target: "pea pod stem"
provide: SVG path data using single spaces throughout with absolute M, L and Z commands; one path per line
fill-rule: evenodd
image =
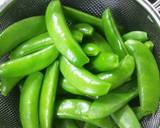
M 79 67 L 81 67 L 85 64 L 89 62 L 89 60 L 87 56 L 86 56 L 81 48 L 78 43 L 74 40 L 68 27 L 65 21 L 65 18 L 63 14 L 61 4 L 59 0 L 54 0 L 56 1 L 51 1 L 47 8 L 46 15 L 46 21 L 47 27 L 49 34 L 52 38 L 55 43 L 56 47 L 60 53 L 64 56 L 73 64 Z

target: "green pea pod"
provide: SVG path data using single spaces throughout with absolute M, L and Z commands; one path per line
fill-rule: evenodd
M 66 58 L 62 57 L 61 56 L 60 64 L 60 68 L 61 72 L 66 79 L 76 88 L 81 92 L 84 94 L 88 95 L 89 96 L 99 96 L 107 94 L 110 88 L 110 84 L 108 84 L 108 83 L 101 80 L 96 76 L 89 72 L 85 69 L 83 68 L 79 68 L 71 64 Z
M 7 77 L 17 77 L 24 76 L 29 74 L 43 69 L 53 62 L 58 56 L 59 53 L 58 52 L 55 46 L 56 45 L 53 45 L 33 54 L 31 54 L 27 56 L 20 58 L 12 60 L 11 60 L 0 65 L 0 76 Z
M 86 36 L 91 36 L 93 34 L 94 30 L 94 29 L 90 24 L 84 23 L 80 23 L 75 25 L 74 24 L 74 28 L 79 31 L 83 33 L 85 37 Z
M 152 51 L 153 51 L 154 45 L 152 41 L 146 41 L 144 44 L 146 47 Z
M 102 18 L 102 22 L 104 29 L 105 35 L 108 40 L 109 43 L 114 52 L 119 55 L 120 59 L 122 59 L 126 56 L 127 52 L 126 48 L 125 47 L 122 39 L 120 35 L 120 33 L 119 33 L 114 20 L 111 13 L 110 9 L 106 9 L 103 14 Z
M 1 39 L 0 37 L 0 57 L 4 56 L 3 55 L 11 50 L 17 46 L 21 43 L 33 37 L 45 32 L 46 30 L 45 21 L 43 16 L 34 16 L 36 17 L 27 18 L 15 23 L 4 30 L 0 35 Z
M 79 99 L 68 99 L 61 101 L 58 107 L 57 108 L 57 116 L 60 118 L 74 119 L 84 121 L 97 126 L 101 128 L 113 128 L 112 125 L 113 127 L 113 122 L 108 118 L 97 119 L 91 120 L 87 117 L 88 109 L 89 111 L 90 105 L 91 103 L 87 101 Z
M 89 64 L 90 68 L 94 71 L 98 72 L 102 72 L 109 71 L 115 69 L 119 66 L 119 59 L 118 55 L 117 55 L 113 53 L 106 52 L 102 52 L 97 56 L 92 58 L 90 63 Z
M 22 91 L 20 97 L 20 117 L 23 128 L 38 128 L 39 126 L 38 108 L 40 91 L 41 87 L 42 80 L 43 76 L 39 71 L 28 76 L 23 86 Z
M 130 84 L 129 82 L 126 88 L 125 86 L 126 90 L 120 90 L 118 89 L 104 96 L 103 96 L 96 100 L 92 103 L 88 112 L 88 117 L 91 119 L 96 119 L 103 118 L 108 116 L 114 112 L 115 112 L 119 109 L 125 105 L 132 99 L 136 96 L 138 95 L 138 89 L 134 86 L 135 84 L 135 82 L 131 82 Z
M 84 52 L 87 56 L 96 56 L 100 53 L 100 49 L 96 44 L 92 43 L 85 43 L 85 45 L 84 43 L 82 47 Z
M 49 34 L 53 39 L 53 42 L 54 40 L 56 46 L 60 53 L 64 56 L 73 64 L 80 67 L 89 62 L 89 58 L 85 55 L 83 51 L 79 45 L 73 38 L 69 29 L 65 21 L 64 15 L 63 15 L 61 7 L 61 4 L 59 0 L 53 0 L 55 1 L 51 1 L 47 8 L 46 15 L 46 21 L 47 27 Z
M 111 115 L 114 120 L 120 128 L 141 128 L 141 126 L 135 114 L 129 106 L 128 105 L 124 107 L 117 111 Z
M 64 120 L 58 120 L 58 124 L 56 121 L 57 124 L 56 125 L 57 127 L 55 128 L 78 128 L 78 126 L 76 126 L 75 122 L 72 120 L 66 119 L 62 119 Z
M 137 107 L 133 108 L 133 110 L 138 120 L 141 120 L 145 115 L 146 117 L 145 113 L 142 112 L 141 107 Z
M 66 16 L 70 18 L 79 21 L 77 22 L 87 23 L 94 26 L 98 28 L 102 31 L 103 31 L 102 22 L 100 18 L 93 16 L 81 11 L 77 10 L 76 9 L 65 6 L 63 6 L 63 8 L 65 16 Z
M 129 32 L 123 35 L 123 38 L 125 41 L 131 39 L 139 41 L 144 42 L 148 40 L 148 37 L 147 32 L 141 31 L 133 31 Z
M 114 89 L 122 85 L 129 80 L 134 71 L 135 67 L 135 65 L 134 58 L 132 56 L 128 55 L 122 60 L 121 61 L 119 67 L 113 70 L 113 71 L 101 73 L 97 75 L 100 79 L 105 81 L 106 82 L 111 84 L 111 89 Z
M 134 56 L 137 68 L 138 87 L 139 89 L 140 106 L 142 110 L 143 113 L 151 114 L 156 112 L 158 106 L 160 94 L 160 88 L 159 84 L 160 80 L 158 66 L 154 57 L 150 50 L 143 44 L 141 42 L 134 40 L 129 40 L 125 42 L 127 48 L 130 54 Z
M 56 61 L 47 68 L 43 83 L 41 91 L 40 102 L 40 109 L 39 113 L 40 117 L 40 124 L 41 128 L 52 128 L 53 119 L 54 111 L 53 111 L 54 109 L 56 93 L 58 81 L 59 69 L 59 63 L 60 62 Z
M 82 43 L 83 37 L 84 36 L 82 32 L 81 32 L 77 30 L 73 29 L 71 30 L 73 38 L 77 41 L 77 42 Z
M 23 77 L 19 77 L 11 78 L 13 77 L 9 78 L 2 77 L 1 80 L 1 93 L 3 96 L 7 96 L 10 92 L 17 84 L 22 78 L 23 80 Z
M 84 128 L 99 128 L 97 126 L 87 123 L 85 123 Z

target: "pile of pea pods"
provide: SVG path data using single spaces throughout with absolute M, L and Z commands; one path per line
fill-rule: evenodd
M 0 58 L 9 52 L 9 59 L 0 65 L 0 81 L 1 79 L 0 90 L 2 95 L 7 96 L 16 85 L 19 86 L 20 92 L 19 110 L 21 123 L 23 128 L 141 128 L 140 120 L 144 117 L 155 113 L 158 107 L 160 96 L 160 79 L 158 66 L 152 52 L 154 45 L 145 31 L 132 31 L 124 33 L 122 28 L 116 24 L 110 9 L 106 9 L 103 13 L 101 18 L 96 17 L 81 11 L 62 5 L 59 0 L 55 0 L 50 2 L 46 10 L 45 16 L 36 16 L 24 19 L 13 24 L 0 33 Z

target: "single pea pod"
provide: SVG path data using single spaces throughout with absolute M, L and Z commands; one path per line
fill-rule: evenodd
M 61 6 L 61 4 L 59 0 L 53 0 L 55 1 L 51 1 L 47 8 L 46 15 L 46 21 L 47 27 L 49 34 L 52 38 L 55 43 L 56 46 L 59 52 L 64 56 L 73 64 L 79 67 L 80 67 L 89 62 L 89 59 L 85 54 L 79 45 L 74 39 L 72 36 L 70 31 L 66 23 L 65 18 L 62 11 Z
M 20 97 L 20 117 L 23 128 L 38 128 L 39 126 L 39 119 L 38 110 L 39 100 L 41 85 L 43 77 L 42 73 L 38 72 L 37 72 L 28 76 L 24 83 Z
M 146 41 L 144 44 L 146 47 L 152 51 L 153 51 L 154 45 L 152 41 Z
M 141 128 L 141 126 L 135 114 L 131 108 L 127 105 L 127 106 L 124 107 L 112 114 L 111 115 L 111 116 L 113 119 L 117 124 L 120 128 Z
M 88 64 L 90 68 L 92 71 L 101 72 L 110 71 L 117 68 L 119 65 L 119 56 L 113 53 L 107 52 L 100 52 L 102 53 L 98 53 L 100 54 L 92 58 L 89 64 Z
M 67 119 L 60 119 L 62 120 L 58 120 L 58 124 L 56 120 L 56 128 L 78 128 L 78 127 L 73 120 Z
M 82 33 L 83 33 L 84 36 L 91 36 L 93 34 L 94 30 L 94 29 L 90 24 L 84 23 L 78 23 L 80 24 L 76 24 L 75 23 L 74 28 Z
M 92 120 L 88 118 L 87 114 L 90 107 L 90 103 L 91 104 L 89 101 L 78 99 L 67 99 L 62 101 L 61 101 L 57 108 L 57 115 L 58 117 L 64 119 L 62 118 L 67 119 L 65 118 L 70 119 L 72 119 L 84 121 L 99 127 L 102 128 L 113 128 L 113 124 L 114 125 L 112 121 L 107 117 L 108 118 L 96 119 Z
M 88 117 L 91 119 L 96 119 L 103 118 L 108 116 L 114 112 L 115 112 L 125 105 L 132 99 L 138 95 L 138 91 L 137 87 L 133 86 L 135 85 L 135 82 L 131 82 L 126 85 L 127 86 L 122 87 L 123 89 L 124 90 L 118 89 L 117 89 L 104 96 L 100 97 L 92 103 L 88 112 Z M 125 91 L 124 89 L 125 87 Z
M 130 79 L 135 69 L 135 62 L 133 57 L 129 55 L 128 55 L 122 60 L 121 61 L 119 67 L 113 70 L 113 71 L 101 73 L 97 75 L 100 79 L 105 81 L 106 82 L 111 84 L 111 89 L 114 89 L 120 86 L 121 86 Z
M 111 13 L 110 9 L 106 9 L 103 14 L 102 17 L 102 22 L 104 29 L 105 35 L 108 40 L 109 43 L 114 52 L 119 55 L 120 59 L 122 59 L 126 56 L 127 52 L 127 51 L 124 45 L 123 41 L 119 32 L 117 28 L 114 20 Z
M 40 120 L 40 127 L 43 128 L 52 128 L 53 118 L 54 114 L 54 110 L 56 94 L 57 86 L 58 82 L 59 70 L 59 63 L 60 62 L 56 61 L 54 63 L 49 66 L 46 70 L 41 91 L 40 100 L 40 106 L 39 110 Z
M 4 56 L 3 55 L 11 50 L 17 46 L 21 43 L 31 38 L 47 31 L 46 28 L 45 24 L 45 20 L 43 16 L 35 16 L 30 18 L 24 19 L 15 23 L 11 25 L 3 31 L 0 35 L 0 57 Z
M 158 66 L 154 57 L 152 53 L 145 45 L 138 41 L 134 40 L 129 40 L 125 42 L 125 44 L 130 54 L 134 56 L 136 64 L 137 70 L 138 86 L 139 90 L 140 106 L 143 113 L 150 114 L 155 113 L 157 109 L 159 101 L 160 95 L 160 87 L 159 85 L 160 79 Z
M 11 60 L 0 65 L 0 76 L 5 77 L 17 77 L 24 76 L 29 74 L 43 69 L 49 65 L 57 58 L 59 53 L 56 48 L 55 45 L 52 45 L 42 50 L 37 52 L 21 58 Z
M 110 88 L 110 84 L 101 80 L 96 76 L 88 71 L 82 67 L 83 68 L 79 68 L 71 64 L 66 58 L 62 57 L 61 56 L 60 64 L 60 68 L 61 72 L 66 79 L 76 88 L 81 92 L 89 96 L 99 96 L 107 94 Z
M 22 78 L 23 80 L 23 77 L 17 77 L 13 78 L 15 77 L 11 78 L 13 77 L 9 78 L 2 77 L 0 78 L 1 82 L 1 93 L 3 96 L 7 96 L 11 91 L 17 84 Z
M 141 31 L 132 31 L 130 32 L 129 32 L 123 35 L 123 38 L 125 41 L 131 39 L 136 40 L 142 42 L 144 42 L 148 40 L 148 37 L 147 32 Z
M 100 49 L 96 44 L 92 43 L 86 43 L 82 45 L 83 50 L 86 55 L 89 56 L 96 56 L 101 52 Z

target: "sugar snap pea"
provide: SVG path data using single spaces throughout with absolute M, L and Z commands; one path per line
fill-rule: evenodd
M 76 88 L 81 92 L 84 94 L 88 95 L 89 96 L 99 96 L 107 94 L 110 88 L 110 84 L 108 84 L 108 83 L 101 80 L 96 76 L 91 73 L 85 69 L 83 68 L 79 68 L 71 64 L 66 58 L 62 57 L 61 56 L 60 64 L 60 68 L 61 72 L 66 79 Z
M 79 45 L 73 38 L 69 29 L 65 21 L 65 19 L 61 8 L 61 4 L 59 0 L 53 0 L 55 1 L 51 1 L 47 8 L 46 15 L 46 21 L 47 27 L 49 34 L 52 38 L 55 43 L 56 47 L 63 56 L 64 56 L 73 64 L 80 67 L 89 62 L 89 59 L 85 54 Z
M 83 37 L 84 37 L 83 33 L 75 29 L 73 29 L 71 30 L 73 38 L 77 41 L 77 42 L 82 43 Z
M 56 93 L 58 81 L 59 66 L 59 62 L 57 61 L 56 61 L 48 67 L 45 74 L 44 79 L 42 86 L 40 98 L 40 106 L 39 110 L 40 120 L 40 127 L 43 128 L 52 128 L 53 119 L 54 113 L 54 109 Z
M 37 52 L 21 58 L 11 60 L 0 65 L 0 76 L 7 77 L 15 77 L 24 76 L 37 71 L 41 70 L 46 67 L 54 61 L 57 57 L 59 53 L 56 48 L 55 45 L 51 45 L 53 46 L 48 46 L 48 47 L 42 50 Z
M 22 124 L 23 128 L 38 128 L 39 126 L 38 108 L 40 91 L 41 87 L 41 85 L 43 77 L 42 73 L 38 72 L 37 72 L 28 76 L 24 83 L 20 97 L 20 117 Z
M 0 35 L 0 46 L 1 44 L 0 51 L 0 57 L 4 56 L 3 55 L 11 50 L 24 41 L 25 41 L 29 39 L 42 33 L 46 32 L 45 20 L 43 16 L 34 16 L 36 17 L 27 18 L 15 23 L 4 30 Z
M 146 47 L 150 49 L 152 51 L 153 51 L 154 45 L 152 41 L 147 41 L 144 43 Z
M 138 84 L 139 90 L 140 106 L 143 113 L 151 114 L 156 112 L 158 106 L 160 94 L 160 90 L 159 81 L 160 81 L 159 72 L 158 66 L 154 57 L 150 50 L 143 44 L 141 42 L 134 40 L 129 40 L 125 42 L 127 48 L 130 54 L 134 56 L 136 64 L 137 72 Z

